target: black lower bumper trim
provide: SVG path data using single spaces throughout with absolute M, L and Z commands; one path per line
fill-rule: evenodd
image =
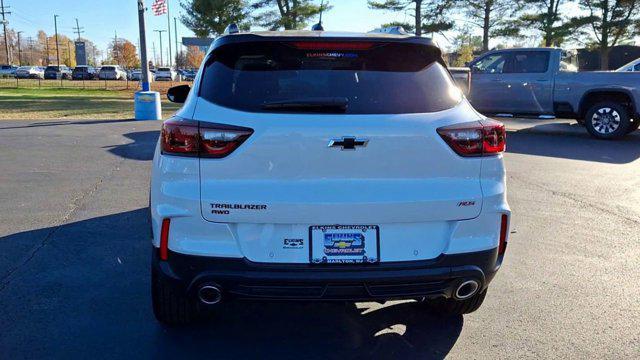
M 169 261 L 161 261 L 158 257 L 158 250 L 154 249 L 152 257 L 152 271 L 165 281 L 174 285 L 174 289 L 194 296 L 198 288 L 204 284 L 215 284 L 222 289 L 224 297 L 301 300 L 380 300 L 425 297 L 451 297 L 454 290 L 459 283 L 468 279 L 475 279 L 480 282 L 482 289 L 487 286 L 500 266 L 501 260 L 496 249 L 478 252 L 452 255 L 442 255 L 432 260 L 422 261 L 351 265 L 323 264 L 271 264 L 255 263 L 245 259 L 235 259 L 185 255 L 169 251 Z

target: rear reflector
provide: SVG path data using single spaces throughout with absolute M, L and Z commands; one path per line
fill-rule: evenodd
M 505 254 L 507 244 L 506 240 L 507 236 L 508 215 L 504 214 L 502 215 L 501 216 L 501 221 L 500 232 L 499 245 L 498 254 L 501 255 Z
M 162 153 L 171 155 L 197 157 L 214 158 L 222 158 L 229 155 L 236 149 L 253 133 L 253 129 L 220 124 L 210 123 L 172 118 L 163 123 L 161 138 L 161 145 Z
M 166 218 L 168 219 L 163 219 L 161 227 L 160 239 L 159 256 L 161 260 L 165 260 L 165 262 L 168 258 L 168 240 L 170 224 L 170 219 Z
M 437 132 L 458 155 L 466 157 L 483 156 L 490 156 L 504 151 L 506 146 L 506 132 L 503 124 L 494 120 L 484 119 L 485 120 L 456 124 L 439 128 L 438 127 Z
M 372 42 L 347 42 L 349 41 L 341 42 L 317 41 L 305 41 L 303 42 L 293 42 L 292 44 L 295 48 L 303 50 L 366 50 L 371 49 L 376 44 Z

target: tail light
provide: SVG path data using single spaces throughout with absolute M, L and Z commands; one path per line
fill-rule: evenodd
M 161 135 L 161 149 L 163 154 L 182 156 L 210 158 L 222 158 L 227 156 L 240 146 L 254 131 L 249 128 L 187 120 L 177 118 L 173 118 L 164 122 Z
M 485 156 L 494 155 L 504 151 L 506 146 L 506 133 L 504 124 L 493 120 L 485 119 L 484 120 L 458 124 L 442 127 L 437 129 L 438 133 L 457 154 L 464 157 Z
M 499 243 L 498 255 L 503 255 L 506 251 L 507 242 L 506 241 L 507 235 L 508 215 L 502 213 L 501 218 L 500 234 Z

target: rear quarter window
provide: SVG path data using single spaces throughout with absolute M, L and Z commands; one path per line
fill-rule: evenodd
M 265 103 L 283 101 L 303 101 L 307 99 L 330 98 L 347 98 L 348 104 L 345 114 L 389 114 L 434 112 L 451 108 L 460 101 L 461 97 L 447 70 L 440 62 L 439 52 L 428 46 L 419 44 L 387 43 L 375 43 L 368 49 L 353 49 L 327 50 L 296 46 L 291 43 L 275 42 L 248 42 L 221 46 L 210 55 L 205 64 L 199 94 L 202 98 L 224 107 L 251 112 L 275 112 L 263 109 Z

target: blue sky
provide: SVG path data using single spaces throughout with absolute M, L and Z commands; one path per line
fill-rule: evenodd
M 58 31 L 74 38 L 75 17 L 79 20 L 80 26 L 85 28 L 83 36 L 95 42 L 101 50 L 105 49 L 108 43 L 113 40 L 116 30 L 118 36 L 137 44 L 138 38 L 137 0 L 94 0 L 90 1 L 72 0 L 5 0 L 5 5 L 9 5 L 12 14 L 8 15 L 9 26 L 17 31 L 25 31 L 22 35 L 25 39 L 31 35 L 35 38 L 37 31 L 41 29 L 51 35 L 54 31 L 53 14 L 58 14 Z M 323 17 L 326 30 L 367 31 L 393 19 L 404 20 L 404 15 L 371 10 L 367 8 L 366 0 L 334 0 L 329 2 L 335 7 Z M 146 19 L 147 23 L 147 38 L 150 52 L 152 41 L 159 48 L 158 34 L 151 30 L 167 28 L 167 16 L 153 16 L 148 10 Z M 180 0 L 169 0 L 171 17 L 178 17 L 182 10 L 179 4 Z M 178 18 L 178 36 L 192 36 L 192 32 L 182 25 Z M 163 32 L 163 45 L 166 54 L 167 34 Z M 173 19 L 171 19 L 171 35 L 174 42 Z M 149 8 L 153 0 L 145 0 L 145 5 Z
M 85 32 L 83 36 L 95 42 L 101 50 L 105 49 L 117 31 L 118 37 L 125 38 L 137 45 L 138 38 L 137 0 L 5 0 L 5 5 L 9 5 L 12 14 L 8 15 L 9 26 L 17 31 L 24 31 L 22 37 L 36 36 L 36 32 L 41 29 L 50 34 L 54 32 L 53 14 L 59 14 L 58 27 L 60 32 L 74 38 L 73 29 L 77 17 Z M 410 21 L 411 17 L 401 13 L 393 13 L 368 9 L 366 0 L 329 0 L 334 9 L 325 14 L 323 21 L 326 30 L 368 31 L 377 27 L 381 24 L 392 21 Z M 159 48 L 158 34 L 151 30 L 167 28 L 167 16 L 156 17 L 147 11 L 147 38 L 150 55 L 153 42 Z M 172 18 L 181 14 L 180 0 L 168 0 Z M 445 48 L 449 47 L 453 33 L 447 37 L 436 35 L 436 41 Z M 178 21 L 178 36 L 192 36 L 191 32 Z M 454 19 L 458 25 L 464 24 L 465 18 L 457 15 Z M 164 54 L 167 52 L 167 34 L 163 33 Z M 523 45 L 535 45 L 538 41 L 532 38 Z M 574 7 L 565 9 L 566 13 L 575 13 L 578 9 Z M 145 4 L 150 7 L 153 0 L 145 0 Z M 492 41 L 491 46 L 495 45 L 498 41 Z M 172 28 L 171 37 L 175 34 Z M 173 29 L 173 19 L 170 22 Z

